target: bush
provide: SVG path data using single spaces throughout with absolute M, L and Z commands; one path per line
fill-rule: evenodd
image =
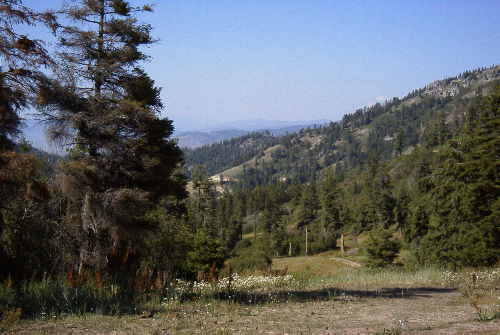
M 7 283 L 4 285 L 0 283 L 0 312 L 8 310 L 14 307 L 15 297 L 15 290 Z
M 233 249 L 231 253 L 231 254 L 233 257 L 237 257 L 246 252 L 248 252 L 248 249 L 251 248 L 252 244 L 252 242 L 248 239 L 242 239 L 244 240 L 240 240 Z
M 370 232 L 364 248 L 368 258 L 367 265 L 372 268 L 383 267 L 392 264 L 394 260 L 397 256 L 401 247 L 401 243 L 393 238 L 393 232 L 389 229 L 384 229 L 380 227 L 374 229 Z
M 267 255 L 263 252 L 258 250 L 252 250 L 252 251 L 243 255 L 230 259 L 228 263 L 233 271 L 239 273 L 255 271 L 265 271 L 269 269 L 272 263 L 272 259 Z
M 245 242 L 245 240 L 240 241 L 235 248 L 235 253 L 236 257 L 231 258 L 228 262 L 232 270 L 238 273 L 256 271 L 265 271 L 269 269 L 272 263 L 271 253 L 272 253 L 268 245 L 269 241 L 261 238 L 254 243 Z

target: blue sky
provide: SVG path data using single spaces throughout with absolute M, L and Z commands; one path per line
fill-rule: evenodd
M 432 81 L 457 74 L 469 69 L 500 63 L 500 1 L 421 0 L 417 1 L 293 0 L 155 0 L 155 12 L 143 15 L 142 20 L 153 25 L 153 33 L 161 41 L 146 51 L 152 58 L 145 68 L 162 88 L 167 116 L 172 119 L 179 130 L 211 127 L 222 122 L 247 119 L 302 120 L 320 119 L 339 120 L 345 113 L 386 98 L 403 95 Z M 60 1 L 25 0 L 26 5 L 38 8 L 47 7 Z M 131 1 L 143 5 L 143 1 Z

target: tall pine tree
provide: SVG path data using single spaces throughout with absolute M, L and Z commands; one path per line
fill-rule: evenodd
M 443 153 L 443 163 L 435 169 L 431 176 L 433 187 L 430 192 L 430 209 L 428 232 L 422 241 L 422 246 L 431 262 L 437 262 L 457 266 L 475 266 L 492 264 L 499 260 L 500 250 L 500 118 L 500 85 L 497 85 L 490 96 L 481 98 L 479 103 L 468 111 L 468 121 L 462 135 L 452 141 Z
M 183 186 L 173 174 L 181 161 L 181 151 L 170 137 L 173 131 L 172 121 L 161 116 L 163 109 L 159 89 L 140 66 L 147 58 L 140 48 L 152 44 L 151 26 L 137 22 L 136 14 L 151 10 L 149 6 L 133 7 L 125 0 L 82 0 L 66 7 L 61 11 L 69 24 L 61 27 L 58 32 L 60 52 L 55 79 L 46 79 L 41 88 L 38 99 L 42 116 L 49 123 L 52 138 L 68 145 L 71 150 L 68 162 L 63 165 L 63 191 L 72 200 L 69 209 L 72 222 L 79 221 L 86 238 L 80 253 L 80 266 L 89 265 L 102 270 L 125 269 L 132 272 L 138 264 L 141 252 L 139 246 L 140 232 L 154 228 L 154 224 L 146 218 L 146 213 L 154 208 L 161 197 L 182 194 Z

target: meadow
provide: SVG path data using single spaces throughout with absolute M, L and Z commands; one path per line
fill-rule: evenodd
M 175 281 L 160 294 L 149 295 L 132 313 L 104 313 L 100 310 L 90 313 L 72 314 L 44 312 L 29 320 L 19 320 L 14 310 L 1 321 L 0 328 L 7 334 L 243 334 L 477 334 L 497 334 L 500 330 L 500 269 L 450 271 L 433 268 L 427 268 L 410 271 L 400 268 L 377 270 L 353 267 L 341 262 L 330 253 L 306 257 L 282 258 L 274 260 L 274 271 L 267 273 L 256 273 L 243 275 L 231 274 L 212 282 L 204 281 L 195 282 Z M 114 292 L 106 292 L 111 298 Z

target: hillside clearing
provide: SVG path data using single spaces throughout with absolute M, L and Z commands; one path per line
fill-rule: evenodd
M 360 291 L 343 291 L 336 297 L 329 299 L 322 299 L 318 292 L 312 291 L 304 294 L 303 300 L 299 302 L 250 306 L 218 302 L 186 304 L 171 312 L 144 319 L 139 317 L 114 317 L 91 315 L 60 320 L 40 322 L 28 322 L 19 327 L 14 328 L 10 334 L 147 334 L 370 334 L 387 330 L 386 334 L 497 334 L 500 329 L 500 321 L 488 322 L 476 322 L 473 308 L 466 303 L 456 290 L 441 288 L 418 288 L 408 289 L 392 288 L 378 292 L 374 290 Z
M 285 286 L 274 286 L 269 290 L 256 288 L 251 290 L 200 297 L 183 302 L 166 302 L 161 312 L 136 316 L 105 316 L 93 314 L 55 318 L 48 317 L 42 321 L 24 321 L 14 326 L 7 334 L 107 334 L 111 335 L 142 334 L 322 334 L 497 334 L 500 329 L 498 280 L 500 271 L 490 270 L 474 274 L 479 279 L 480 285 L 484 281 L 487 294 L 473 301 L 453 285 L 470 278 L 470 273 L 455 274 L 430 268 L 412 272 L 397 270 L 371 271 L 338 265 L 329 267 L 330 275 L 303 279 L 296 277 Z M 330 260 L 324 257 L 300 257 L 278 260 L 280 266 L 287 264 L 291 267 L 314 260 Z M 496 311 L 497 316 L 488 321 L 484 316 Z

